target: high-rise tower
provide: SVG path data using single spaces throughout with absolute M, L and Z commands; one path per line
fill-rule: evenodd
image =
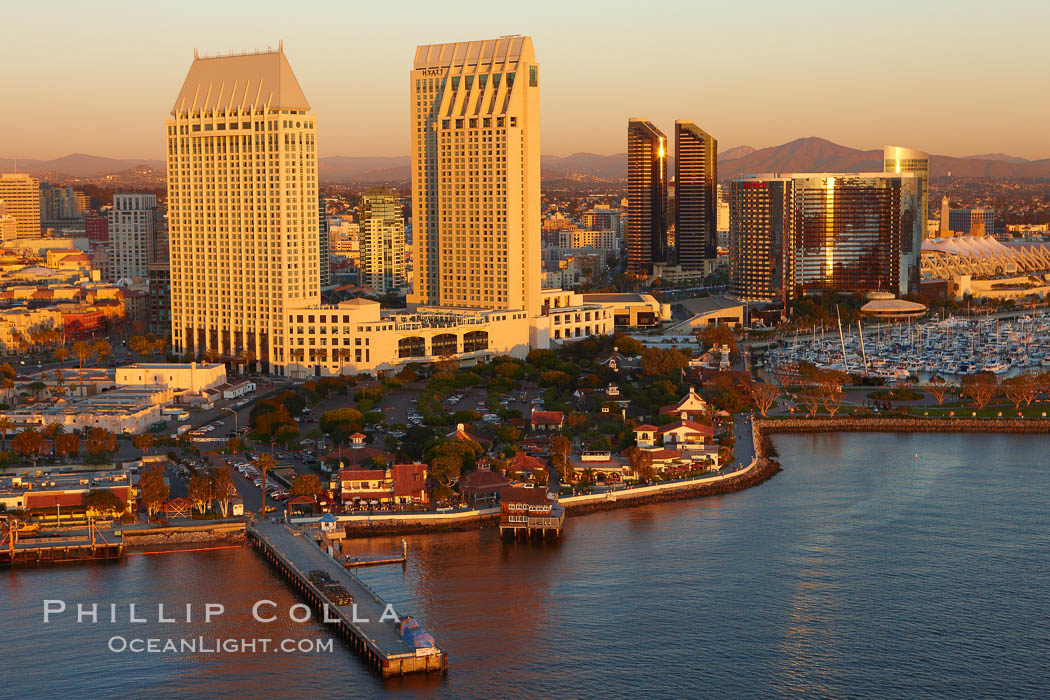
M 926 234 L 929 211 L 929 154 L 916 150 L 898 146 L 884 146 L 884 172 L 899 174 L 913 172 L 920 179 L 921 194 L 921 203 L 920 224 L 923 238 Z
M 627 227 L 628 273 L 635 276 L 651 275 L 653 262 L 662 262 L 666 259 L 667 211 L 667 137 L 648 120 L 630 119 L 628 125 L 628 222 Z
M 137 278 L 147 280 L 148 265 L 153 262 L 157 252 L 159 215 L 156 194 L 115 194 L 113 200 L 113 206 L 109 213 L 109 222 L 108 231 L 110 251 L 111 274 L 114 281 Z
M 41 188 L 38 180 L 23 173 L 0 174 L 0 200 L 5 201 L 7 215 L 14 217 L 17 238 L 39 237 L 41 231 Z
M 411 92 L 414 289 L 408 301 L 420 305 L 492 309 L 525 309 L 531 317 L 540 313 L 540 217 L 539 76 L 531 38 L 515 36 L 491 40 L 418 46 L 410 79 Z
M 196 55 L 166 122 L 173 344 L 176 352 L 211 353 L 226 357 L 252 353 L 267 371 L 277 371 L 287 360 L 283 329 L 285 308 L 319 303 L 319 262 L 316 124 L 307 101 L 284 54 L 282 50 L 203 58 Z
M 705 270 L 705 259 L 714 259 L 717 254 L 717 140 L 690 121 L 675 121 L 675 193 L 676 197 L 675 222 L 678 261 L 684 270 Z

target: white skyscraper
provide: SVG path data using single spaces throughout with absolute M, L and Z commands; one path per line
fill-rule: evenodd
M 158 212 L 156 194 L 115 194 L 113 202 L 113 207 L 109 214 L 109 235 L 111 275 L 114 281 L 137 278 L 143 281 L 147 279 L 147 268 L 156 255 Z

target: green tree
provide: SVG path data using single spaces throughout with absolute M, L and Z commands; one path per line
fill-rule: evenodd
M 291 496 L 316 496 L 323 492 L 324 488 L 320 480 L 316 475 L 312 474 L 299 474 L 293 481 L 289 492 Z
M 140 477 L 138 489 L 140 502 L 146 507 L 148 519 L 152 519 L 167 500 L 170 494 L 170 489 L 165 480 L 164 472 L 160 465 L 156 465 Z
M 31 429 L 25 429 L 16 434 L 12 442 L 12 446 L 15 451 L 25 459 L 30 459 L 35 467 L 38 459 L 42 453 L 45 441 L 43 435 L 38 431 Z
M 95 514 L 104 517 L 112 517 L 118 515 L 124 511 L 126 507 L 125 503 L 111 490 L 107 489 L 91 489 L 84 497 L 84 504 L 86 511 L 90 514 Z

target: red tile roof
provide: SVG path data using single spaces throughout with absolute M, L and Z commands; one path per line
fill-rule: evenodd
M 510 484 L 510 481 L 504 476 L 489 470 L 476 470 L 467 474 L 461 478 L 459 483 L 461 492 L 465 495 L 477 493 L 485 493 L 494 491 L 498 491 Z
M 384 470 L 341 470 L 339 473 L 339 481 L 378 481 L 382 482 L 385 478 L 386 474 Z
M 394 459 L 394 455 L 381 449 L 364 446 L 362 447 L 346 447 L 338 451 L 327 454 L 322 457 L 322 460 L 340 460 L 349 465 L 356 465 L 372 457 L 377 457 L 388 463 L 392 463 Z
M 546 469 L 546 465 L 542 460 L 519 451 L 507 461 L 508 469 L 512 471 L 530 472 L 539 469 Z
M 543 487 L 532 488 L 516 487 L 504 487 L 500 493 L 500 499 L 502 503 L 526 503 L 532 505 L 553 505 L 553 502 L 547 498 L 547 489 Z
M 680 420 L 673 423 L 663 426 L 658 429 L 658 433 L 662 434 L 679 428 L 686 427 L 707 437 L 712 437 L 714 433 L 714 427 L 694 422 L 690 420 Z
M 652 425 L 648 424 L 643 424 L 635 428 L 633 432 L 648 431 L 650 432 L 658 430 L 657 426 Z
M 419 463 L 396 464 L 391 467 L 393 478 L 393 492 L 395 496 L 411 496 L 416 495 L 425 490 L 425 476 L 427 465 Z
M 531 415 L 531 425 L 552 425 L 559 426 L 564 423 L 564 414 L 559 411 L 533 411 Z
M 448 438 L 460 440 L 468 440 L 473 441 L 483 446 L 490 444 L 491 440 L 487 438 L 470 425 L 461 425 L 463 427 L 457 426 L 457 430 L 452 433 L 448 434 Z

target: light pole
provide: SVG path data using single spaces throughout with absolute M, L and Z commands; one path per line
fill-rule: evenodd
M 233 415 L 235 422 L 235 434 L 239 433 L 239 421 L 237 412 L 230 408 L 226 407 L 221 410 L 229 412 Z

